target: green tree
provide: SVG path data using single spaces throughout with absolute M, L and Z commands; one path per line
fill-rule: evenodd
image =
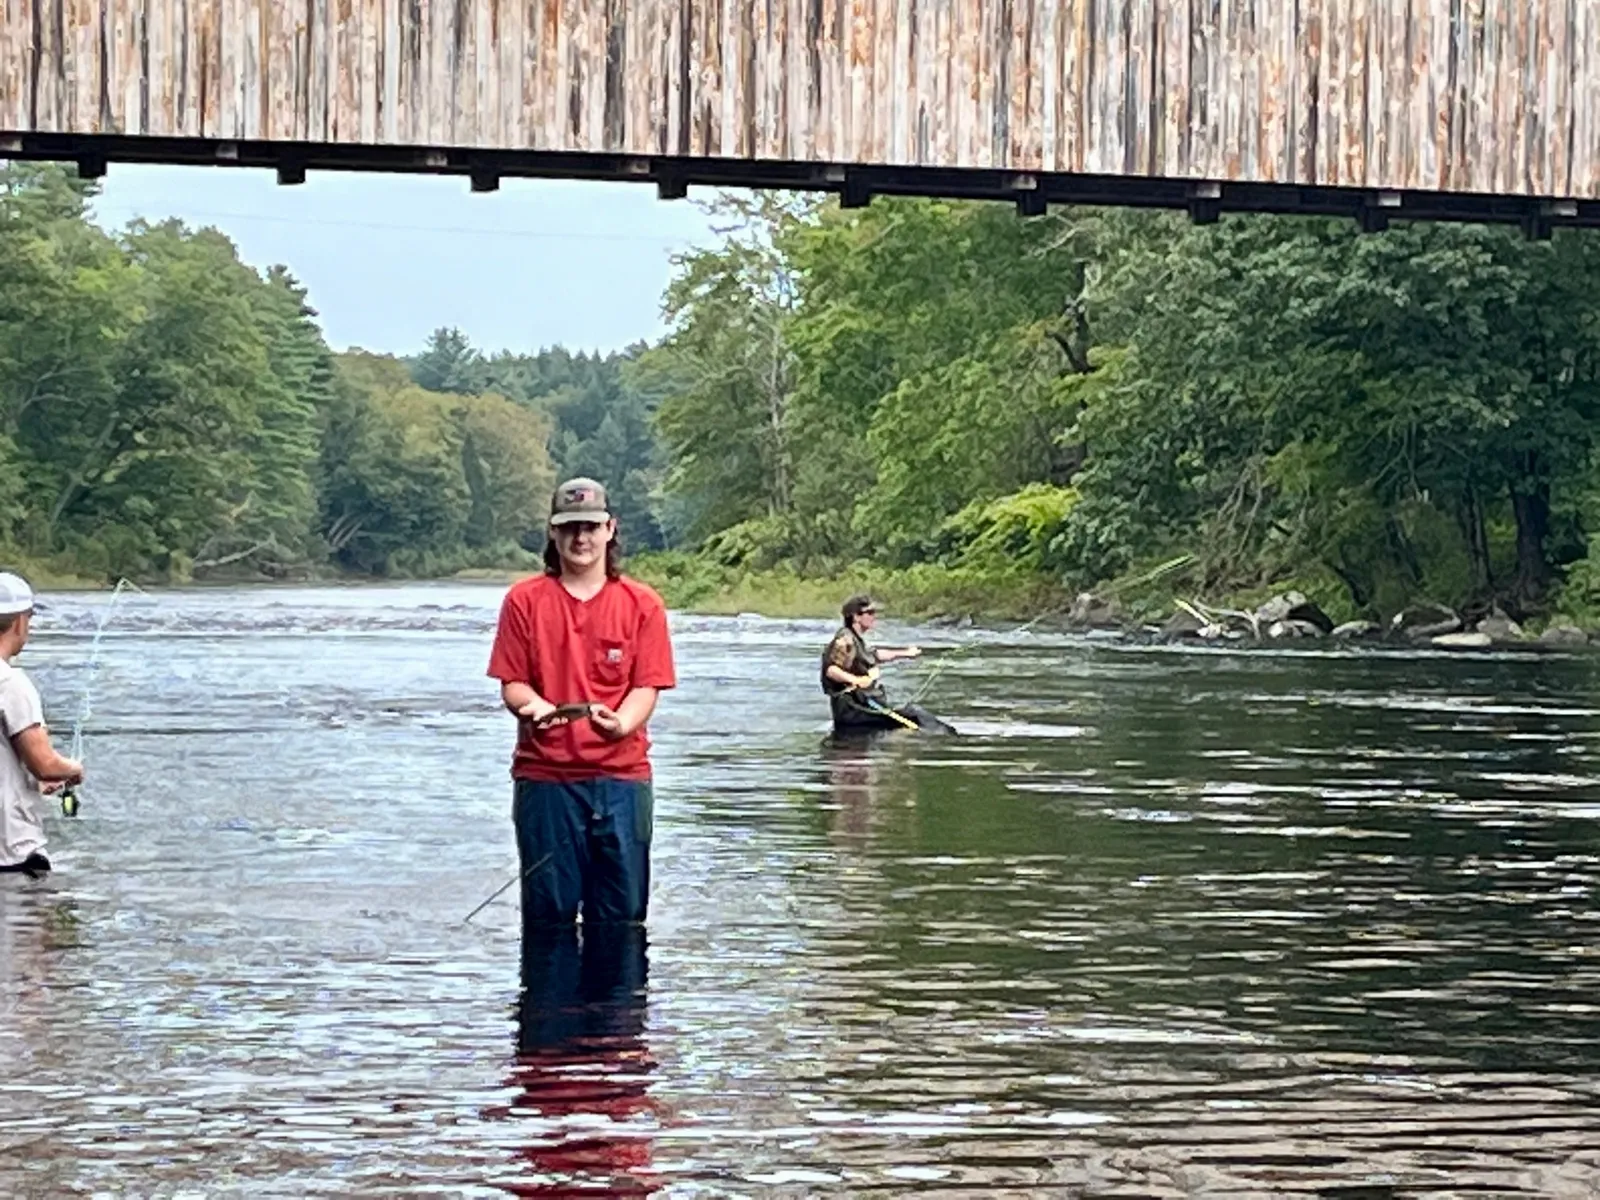
M 550 498 L 556 484 L 555 469 L 548 456 L 549 423 L 547 417 L 493 394 L 466 398 L 454 408 L 461 444 L 463 470 L 472 502 L 463 538 L 469 547 L 507 549 L 527 532 L 541 528 L 548 518 Z
M 246 561 L 278 573 L 307 556 L 316 510 L 315 475 L 320 446 L 320 415 L 332 402 L 333 362 L 302 288 L 283 267 L 273 267 L 262 284 L 252 282 L 248 289 L 265 339 L 270 378 L 262 381 L 254 397 L 260 425 L 244 447 L 252 468 L 240 477 L 230 498 L 229 519 L 198 548 L 194 570 L 203 571 Z
M 1204 229 L 1133 227 L 1102 281 L 1107 324 L 1133 347 L 1121 385 L 1086 421 L 1094 452 L 1075 522 L 1097 519 L 1091 495 L 1120 496 L 1160 541 L 1159 527 L 1200 549 L 1214 587 L 1268 578 L 1297 561 L 1317 562 L 1344 581 L 1355 604 L 1389 609 L 1422 592 L 1453 603 L 1499 597 L 1526 608 L 1541 601 L 1562 550 L 1551 541 L 1557 492 L 1587 470 L 1597 418 L 1595 240 L 1578 234 L 1535 246 L 1502 229 L 1417 224 L 1368 238 L 1342 222 L 1251 219 Z M 1493 533 L 1504 521 L 1512 531 L 1509 562 Z M 1569 533 L 1567 554 L 1582 549 Z
M 93 191 L 58 169 L 13 163 L 0 168 L 0 446 L 16 465 L 6 492 L 12 498 L 0 513 L 0 540 L 18 539 L 37 552 L 53 550 L 51 531 L 38 497 L 56 492 L 60 454 L 52 439 L 71 430 L 83 414 L 106 411 L 117 393 L 116 360 L 139 316 L 138 280 L 114 241 L 87 224 L 83 210 Z
M 480 353 L 471 346 L 468 338 L 457 328 L 440 328 L 431 335 L 426 349 L 411 362 L 410 372 L 413 382 L 426 391 L 472 395 L 485 391 L 486 378 L 485 363 Z
M 526 530 L 544 525 L 555 474 L 546 452 L 548 419 L 501 397 L 434 393 L 416 386 L 400 360 L 352 353 L 337 359 L 334 397 L 324 431 L 321 502 L 323 536 L 335 561 L 349 570 L 380 575 L 403 572 L 428 573 L 514 557 L 513 543 Z
M 715 210 L 727 222 L 720 246 L 681 255 L 663 306 L 672 330 L 662 344 L 641 356 L 629 377 L 635 388 L 660 397 L 654 418 L 671 464 L 663 486 L 670 495 L 692 498 L 682 536 L 698 541 L 743 522 L 766 520 L 780 528 L 793 506 L 791 416 L 795 363 L 788 332 L 798 301 L 793 274 L 775 240 L 785 225 L 801 218 L 797 207 L 764 197 L 748 201 L 725 201 Z
M 399 569 L 408 557 L 418 560 L 462 545 L 472 502 L 446 399 L 412 384 L 403 363 L 375 356 L 354 354 L 338 358 L 335 385 L 340 395 L 325 439 L 322 500 L 324 536 L 336 563 L 355 572 L 383 575 Z
M 654 433 L 648 399 L 628 386 L 623 371 L 639 348 L 617 355 L 574 353 L 556 346 L 531 355 L 502 351 L 486 357 L 457 329 L 441 329 L 432 336 L 427 350 L 409 362 L 412 380 L 428 390 L 466 395 L 499 395 L 548 418 L 547 455 L 561 477 L 590 475 L 606 482 L 628 546 L 650 548 L 664 544 L 657 517 L 655 494 L 660 474 L 660 449 Z
M 827 522 L 833 528 L 848 520 L 862 548 L 904 560 L 926 556 L 944 522 L 973 501 L 996 498 L 1035 482 L 1066 484 L 1081 462 L 1082 452 L 1069 438 L 1084 381 L 1096 373 L 1082 291 L 1096 236 L 1094 222 L 1072 211 L 1028 223 L 999 207 L 922 201 L 884 201 L 864 210 L 824 209 L 813 221 L 793 224 L 783 239 L 797 270 L 802 305 L 792 331 L 802 379 L 794 404 L 797 443 L 827 449 L 826 470 L 798 470 L 797 504 L 805 511 L 847 510 Z

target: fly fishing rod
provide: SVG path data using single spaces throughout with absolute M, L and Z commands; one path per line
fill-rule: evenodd
M 463 919 L 462 924 L 467 924 L 480 912 L 512 886 L 524 880 L 548 863 L 555 855 L 557 851 L 565 848 L 572 836 L 569 832 L 556 847 L 524 870 L 510 878 Z M 553 723 L 562 723 L 592 714 L 596 706 L 593 702 L 560 705 L 532 724 L 537 727 Z
M 895 710 L 884 705 L 869 696 L 859 694 L 858 698 L 869 711 L 888 718 L 913 731 L 919 730 L 920 726 Z
M 522 881 L 547 863 L 554 857 L 556 851 L 552 850 L 523 871 L 511 878 L 481 903 L 464 918 L 462 924 L 468 924 L 474 917 L 513 885 Z
M 127 588 L 145 594 L 142 589 L 125 578 L 120 578 L 97 624 L 91 647 L 88 676 L 79 713 L 74 723 L 68 756 L 81 764 L 83 760 L 83 747 L 84 729 L 90 717 L 94 685 L 100 669 L 100 654 L 102 638 L 121 597 Z M 63 817 L 77 817 L 81 807 L 75 784 L 68 784 L 62 790 L 60 800 Z

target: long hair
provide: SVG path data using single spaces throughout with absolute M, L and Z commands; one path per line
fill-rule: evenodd
M 619 532 L 615 532 L 606 547 L 605 558 L 605 571 L 608 579 L 615 580 L 621 576 L 622 549 Z M 547 575 L 559 578 L 562 572 L 559 551 L 553 538 L 548 535 L 543 555 L 544 570 Z

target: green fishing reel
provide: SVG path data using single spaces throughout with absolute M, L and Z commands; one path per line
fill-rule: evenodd
M 75 787 L 70 785 L 63 789 L 60 795 L 61 810 L 64 817 L 71 818 L 78 816 L 80 809 L 80 802 Z

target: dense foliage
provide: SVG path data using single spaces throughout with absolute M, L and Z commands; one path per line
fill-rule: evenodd
M 506 397 L 523 408 L 546 414 L 549 427 L 546 440 L 550 460 L 563 478 L 584 475 L 605 482 L 609 499 L 633 549 L 661 549 L 665 536 L 657 489 L 661 473 L 660 454 L 652 423 L 654 407 L 651 397 L 624 383 L 625 368 L 639 351 L 609 356 L 573 354 L 559 347 L 531 355 L 504 352 L 485 357 L 456 329 L 441 329 L 434 334 L 425 350 L 409 362 L 412 381 L 429 391 L 467 395 L 492 394 Z
M 259 273 L 242 263 L 226 237 L 173 222 L 107 234 L 88 218 L 94 187 L 57 168 L 15 164 L 0 168 L 0 559 L 52 575 L 179 581 L 219 574 L 281 576 L 333 568 L 368 574 L 437 574 L 471 566 L 528 566 L 523 537 L 541 527 L 558 467 L 612 478 L 635 544 L 659 545 L 652 502 L 656 447 L 644 401 L 620 386 L 621 360 L 550 354 L 484 359 L 447 331 L 412 363 L 361 353 L 331 354 L 297 282 L 282 267 Z
M 936 562 L 955 572 L 1054 579 L 1074 590 L 1147 575 L 1159 563 L 1183 562 L 1164 585 L 1224 596 L 1294 583 L 1349 614 L 1385 615 L 1416 599 L 1536 612 L 1564 597 L 1575 608 L 1600 600 L 1600 508 L 1595 456 L 1600 407 L 1600 237 L 1575 231 L 1528 243 L 1517 230 L 1426 224 L 1365 236 L 1350 223 L 1248 216 L 1205 227 L 1153 214 L 1064 212 L 1028 221 L 1001 207 L 883 200 L 864 210 L 747 205 L 728 209 L 732 229 L 722 244 L 687 256 L 668 299 L 673 332 L 635 368 L 670 382 L 658 416 L 668 455 L 667 494 L 698 517 L 691 530 L 706 553 L 726 565 L 833 573 L 865 558 L 893 569 Z M 707 465 L 722 446 L 726 470 Z
M 668 336 L 618 355 L 483 352 L 444 328 L 412 359 L 329 352 L 300 288 L 286 270 L 253 271 L 218 232 L 140 223 L 110 235 L 87 219 L 93 188 L 57 169 L 16 164 L 0 170 L 0 548 L 75 573 L 180 579 L 222 571 L 412 573 L 529 563 L 555 477 L 588 473 L 608 483 L 631 549 L 691 551 L 656 568 L 699 593 L 758 577 L 913 580 L 925 590 L 1118 588 L 1159 576 L 1162 587 L 1218 597 L 1295 585 L 1349 615 L 1385 616 L 1415 599 L 1528 612 L 1600 608 L 1600 237 L 1575 231 L 1531 243 L 1513 229 L 1421 224 L 1365 236 L 1349 223 L 1250 216 L 1202 228 L 1163 214 L 1063 211 L 1026 221 L 1002 206 L 883 199 L 863 210 L 764 196 L 719 202 L 720 239 L 681 257 L 664 301 Z

